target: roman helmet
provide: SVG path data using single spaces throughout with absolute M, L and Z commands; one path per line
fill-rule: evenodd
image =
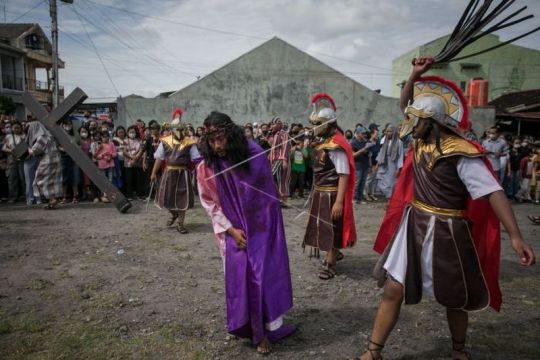
M 454 83 L 440 77 L 433 76 L 419 78 L 414 84 L 413 102 L 407 106 L 404 112 L 406 117 L 402 123 L 399 135 L 402 139 L 412 133 L 420 118 L 431 118 L 440 125 L 462 137 L 468 132 L 471 126 L 468 116 L 467 102 L 460 88 Z
M 183 115 L 183 111 L 181 108 L 177 107 L 172 114 L 172 120 L 170 124 L 172 127 L 176 127 L 180 126 L 181 119 Z
M 170 124 L 170 127 L 174 134 L 177 138 L 182 138 L 183 136 L 183 130 L 181 122 L 182 114 L 183 116 L 183 111 L 181 108 L 177 107 L 172 114 L 172 120 Z
M 325 135 L 328 131 L 331 126 L 331 124 L 337 122 L 336 110 L 337 110 L 334 99 L 330 95 L 326 93 L 319 93 L 312 96 L 311 103 L 313 107 L 313 111 L 309 117 L 309 122 L 314 126 L 313 131 L 315 135 L 319 137 Z

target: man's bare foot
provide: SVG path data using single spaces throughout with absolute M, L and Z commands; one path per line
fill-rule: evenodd
M 464 351 L 460 351 L 454 350 L 453 349 L 451 359 L 454 360 L 469 360 L 468 353 Z
M 257 345 L 257 352 L 261 354 L 269 354 L 271 351 L 271 344 L 267 337 L 264 337 L 261 342 Z

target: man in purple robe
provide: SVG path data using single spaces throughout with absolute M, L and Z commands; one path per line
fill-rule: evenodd
M 213 227 L 224 262 L 228 332 L 239 337 L 250 338 L 260 353 L 269 353 L 272 343 L 295 332 L 295 327 L 283 325 L 282 317 L 292 306 L 292 289 L 285 235 L 279 197 L 273 181 L 269 162 L 262 149 L 254 142 L 245 138 L 242 128 L 236 125 L 227 114 L 212 112 L 204 121 L 205 132 L 201 142 L 201 151 L 204 159 L 197 167 L 199 194 L 202 204 L 211 218 Z

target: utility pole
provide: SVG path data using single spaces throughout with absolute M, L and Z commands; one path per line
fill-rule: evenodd
M 51 78 L 52 84 L 52 99 L 53 109 L 57 107 L 59 102 L 58 91 L 58 35 L 57 12 L 57 4 L 56 0 L 49 0 L 50 6 L 51 26 L 52 48 L 52 74 Z
M 59 103 L 59 91 L 58 56 L 58 31 L 57 8 L 57 0 L 49 0 L 50 5 L 51 27 L 52 49 L 52 72 L 51 76 L 52 86 L 52 99 L 53 109 L 57 107 Z M 59 0 L 64 3 L 72 4 L 74 0 Z

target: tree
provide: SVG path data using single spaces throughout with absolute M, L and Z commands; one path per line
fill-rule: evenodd
M 0 95 L 0 115 L 12 115 L 15 113 L 16 109 L 16 105 L 11 97 Z

